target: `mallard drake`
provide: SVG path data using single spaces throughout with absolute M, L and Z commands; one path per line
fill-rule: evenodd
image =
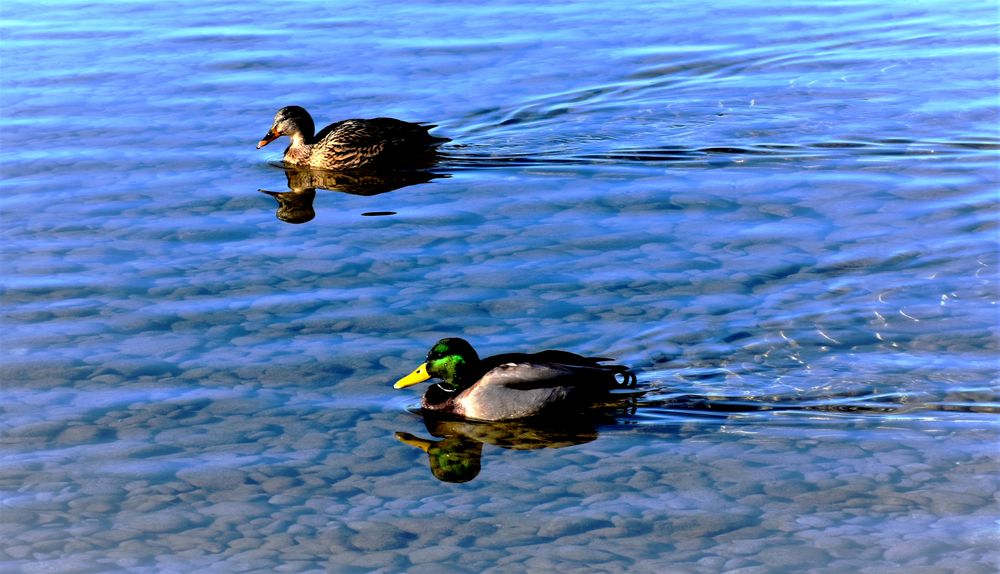
M 297 106 L 288 106 L 278 110 L 270 129 L 257 145 L 257 150 L 283 135 L 290 137 L 291 142 L 284 152 L 283 161 L 289 166 L 300 166 L 333 170 L 344 170 L 383 167 L 412 168 L 429 166 L 436 156 L 436 147 L 449 139 L 432 136 L 427 132 L 435 125 L 411 123 L 391 118 L 349 119 L 334 123 L 314 135 L 315 125 L 310 115 L 304 108 Z
M 536 353 L 507 353 L 481 359 L 471 345 L 462 338 L 444 338 L 431 348 L 424 363 L 395 383 L 394 388 L 400 389 L 434 378 L 442 380 L 428 388 L 422 399 L 422 406 L 425 410 L 442 412 L 465 418 L 488 421 L 509 420 L 536 416 L 560 407 L 579 407 L 607 396 L 611 389 L 635 387 L 636 377 L 626 366 L 600 364 L 612 359 L 588 357 L 565 351 L 549 350 Z

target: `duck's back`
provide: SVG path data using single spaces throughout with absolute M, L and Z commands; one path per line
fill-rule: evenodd
M 421 167 L 434 159 L 436 147 L 449 139 L 432 136 L 428 132 L 434 125 L 412 123 L 392 118 L 376 118 L 372 119 L 348 119 L 329 125 L 316 135 L 310 162 L 314 167 L 348 169 L 389 165 L 396 167 Z

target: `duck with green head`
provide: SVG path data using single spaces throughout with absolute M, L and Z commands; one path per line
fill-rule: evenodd
M 612 389 L 635 387 L 636 376 L 626 366 L 600 364 L 612 359 L 582 356 L 568 351 L 548 350 L 536 353 L 506 353 L 481 359 L 471 345 L 462 338 L 446 338 L 439 341 L 431 348 L 424 363 L 395 383 L 394 388 L 400 389 L 434 378 L 441 380 L 428 388 L 422 399 L 422 407 L 427 410 L 446 413 L 465 418 L 489 421 L 509 420 L 537 416 L 562 408 L 578 408 L 607 397 Z

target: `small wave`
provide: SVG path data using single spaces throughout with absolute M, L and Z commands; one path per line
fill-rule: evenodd
M 979 420 L 979 415 L 1000 415 L 1000 397 L 993 394 L 967 397 L 964 401 L 923 392 L 850 393 L 806 396 L 786 395 L 768 395 L 750 396 L 684 392 L 664 395 L 648 395 L 636 400 L 633 411 L 622 422 L 626 424 L 661 424 L 665 422 L 707 421 L 730 422 L 741 420 L 771 420 L 780 415 L 781 421 L 798 420 L 802 422 L 821 420 L 940 420 L 961 421 L 965 415 Z
M 487 149 L 484 145 L 468 146 L 452 146 L 440 155 L 447 168 L 468 169 L 521 166 L 628 165 L 643 165 L 663 163 L 678 164 L 702 164 L 708 161 L 728 160 L 744 165 L 750 161 L 820 160 L 835 157 L 839 160 L 849 157 L 860 158 L 906 156 L 936 156 L 968 154 L 972 152 L 990 152 L 1000 150 L 1000 141 L 978 140 L 942 142 L 890 138 L 881 140 L 863 141 L 833 140 L 802 144 L 766 143 L 747 145 L 713 145 L 697 147 L 686 147 L 673 145 L 613 148 L 605 150 L 568 149 L 531 152 L 497 149 Z

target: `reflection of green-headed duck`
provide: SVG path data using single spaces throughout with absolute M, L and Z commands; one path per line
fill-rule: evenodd
M 481 469 L 481 459 L 483 443 L 464 439 L 460 436 L 454 436 L 435 441 L 420 438 L 409 433 L 397 432 L 395 437 L 405 444 L 419 448 L 427 453 L 432 474 L 441 481 L 459 483 L 470 481 L 478 475 Z
M 432 136 L 427 131 L 436 126 L 406 122 L 392 118 L 350 119 L 331 124 L 314 134 L 315 126 L 312 118 L 304 108 L 297 106 L 287 106 L 277 112 L 271 128 L 257 146 L 258 150 L 283 134 L 292 140 L 284 152 L 283 161 L 288 165 L 337 170 L 384 167 L 402 168 L 424 167 L 434 162 L 436 147 L 449 139 Z
M 579 407 L 606 397 L 611 389 L 635 386 L 636 376 L 625 366 L 600 364 L 611 359 L 587 357 L 564 351 L 549 350 L 531 354 L 509 353 L 481 359 L 469 343 L 462 338 L 447 338 L 439 341 L 428 353 L 426 361 L 410 374 L 395 383 L 395 388 L 403 388 L 435 377 L 442 381 L 429 387 L 421 401 L 424 409 L 449 413 L 466 418 L 491 421 L 516 419 L 538 415 L 559 407 Z

